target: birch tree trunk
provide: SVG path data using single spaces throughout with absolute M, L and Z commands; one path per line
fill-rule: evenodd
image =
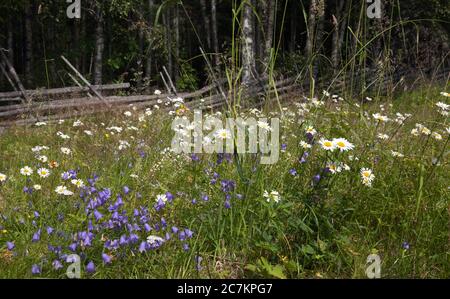
M 165 39 L 165 44 L 167 52 L 167 69 L 169 73 L 170 76 L 173 77 L 172 68 L 173 64 L 172 55 L 172 35 L 169 27 L 170 25 L 170 10 L 169 10 L 163 14 L 163 23 L 164 29 L 165 35 L 164 33 Z
M 149 46 L 146 52 L 147 58 L 146 68 L 145 73 L 147 80 L 150 80 L 151 76 L 152 66 L 152 40 L 153 20 L 153 13 L 154 1 L 152 0 L 148 0 L 148 10 L 149 8 L 148 18 L 147 39 Z
M 216 0 L 211 0 L 211 11 L 212 31 L 212 39 L 213 49 L 215 53 L 214 58 L 214 64 L 217 66 L 219 63 L 219 47 L 218 34 L 217 15 L 216 4 Z
M 97 7 L 96 17 L 96 21 L 95 44 L 95 48 L 94 73 L 94 85 L 101 85 L 103 77 L 103 62 L 104 42 L 104 38 L 103 15 L 101 7 Z
M 252 74 L 255 69 L 255 63 L 254 40 L 253 15 L 252 0 L 246 0 L 244 4 L 243 10 L 242 25 L 242 42 L 241 40 L 242 48 L 242 84 L 248 86 L 252 79 Z
M 142 25 L 141 20 L 141 15 L 139 18 L 138 38 L 139 46 L 139 52 L 137 61 L 138 79 L 137 83 L 139 88 L 142 87 L 143 76 L 144 70 L 144 52 L 145 54 L 144 45 L 144 35 L 145 35 L 143 23 Z

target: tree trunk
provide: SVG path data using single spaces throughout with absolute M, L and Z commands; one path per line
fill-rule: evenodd
M 335 16 L 334 14 L 333 17 L 333 24 L 334 26 L 332 40 L 332 51 L 331 58 L 333 66 L 334 73 L 336 73 L 340 63 L 341 48 L 340 47 L 340 40 L 341 26 L 346 23 L 346 18 L 343 19 L 342 16 L 345 1 L 343 0 L 338 0 L 336 4 Z
M 94 85 L 101 85 L 103 80 L 103 59 L 104 45 L 103 14 L 100 7 L 97 7 L 96 18 L 96 28 L 95 39 L 96 43 L 95 48 L 96 48 L 95 52 L 94 69 Z
M 276 7 L 275 6 L 275 0 L 266 0 L 267 4 L 267 15 L 265 27 L 265 32 L 266 34 L 264 52 L 264 59 L 265 69 L 268 69 L 270 67 L 271 59 L 271 52 L 273 43 L 274 29 L 274 19 Z
M 265 52 L 265 36 L 267 12 L 267 1 L 257 1 L 255 9 L 256 9 L 257 13 L 260 17 L 259 22 L 255 23 L 256 27 L 255 28 L 255 40 L 256 50 L 255 54 L 257 62 L 258 62 L 256 66 L 258 73 L 263 73 L 265 68 L 264 62 Z
M 144 70 L 144 62 L 143 62 L 145 50 L 144 52 L 144 28 L 141 23 L 138 19 L 139 25 L 138 32 L 138 36 L 139 50 L 137 62 L 137 69 L 138 73 L 137 80 L 137 84 L 138 88 L 142 87 L 142 83 Z
M 305 50 L 306 56 L 310 59 L 313 53 L 314 48 L 318 41 L 318 37 L 317 34 L 319 33 L 318 26 L 318 22 L 320 26 L 320 20 L 321 18 L 323 23 L 324 11 L 325 5 L 324 0 L 311 0 L 309 11 L 307 39 Z
M 211 29 L 210 22 L 209 18 L 207 14 L 207 5 L 205 1 L 206 0 L 200 0 L 201 11 L 206 35 L 205 37 L 208 50 L 207 48 L 207 50 L 208 52 L 211 48 Z M 211 2 L 211 4 L 213 8 L 213 4 Z
M 170 30 L 170 10 L 167 11 L 167 12 L 163 14 L 163 23 L 165 34 L 164 33 L 165 39 L 165 44 L 167 52 L 167 67 L 166 67 L 171 77 L 173 76 L 172 71 L 173 62 L 172 57 L 172 38 Z
M 75 18 L 73 21 L 73 45 L 72 49 L 75 50 L 76 54 L 76 56 L 74 60 L 74 64 L 77 69 L 79 70 L 80 68 L 81 59 L 80 58 L 81 54 L 80 47 L 80 20 Z
M 87 72 L 87 69 L 89 56 L 86 55 L 84 50 L 85 48 L 80 45 L 80 49 L 81 67 L 81 72 L 84 76 Z M 85 13 L 82 9 L 81 14 L 81 21 L 80 19 L 81 25 L 81 31 L 80 35 L 83 40 L 87 39 L 86 38 L 86 20 Z
M 243 10 L 242 31 L 242 69 L 242 85 L 248 85 L 252 80 L 252 75 L 255 68 L 254 36 L 253 19 L 253 15 L 252 0 L 246 0 Z
M 296 41 L 297 35 L 297 24 L 296 22 L 298 18 L 297 11 L 297 4 L 294 0 L 291 3 L 291 9 L 290 28 L 290 35 L 289 48 L 289 52 L 291 53 L 295 52 L 296 48 L 296 44 L 297 40 Z
M 152 0 L 148 0 L 148 7 L 149 11 L 148 18 L 148 34 L 147 39 L 149 46 L 147 52 L 146 50 L 147 59 L 145 75 L 148 81 L 151 77 L 152 63 L 152 38 L 153 18 L 153 11 L 154 1 Z
M 32 20 L 32 3 L 31 3 L 25 7 L 25 66 L 24 70 L 25 70 L 26 85 L 31 88 L 32 84 L 32 78 L 33 56 L 33 41 Z
M 179 68 L 180 48 L 180 35 L 179 26 L 180 22 L 179 15 L 179 9 L 178 5 L 176 5 L 173 10 L 174 14 L 173 18 L 174 36 L 174 54 L 175 62 L 173 66 L 173 75 L 176 83 L 178 81 L 179 77 Z
M 213 48 L 215 53 L 214 58 L 214 63 L 217 67 L 220 61 L 219 56 L 219 51 L 218 32 L 217 19 L 216 0 L 211 0 L 211 10 L 212 30 L 212 40 Z
M 325 13 L 325 0 L 319 0 L 318 3 L 317 26 L 316 39 L 315 44 L 316 44 L 318 48 L 317 49 L 318 52 L 323 48 L 322 41 L 324 31 Z M 317 81 L 318 78 L 319 68 L 319 59 L 315 59 L 314 68 L 314 77 Z
M 374 61 L 375 65 L 375 68 L 378 68 L 383 61 L 383 44 L 384 34 L 380 35 L 375 41 L 374 46 L 374 51 L 375 57 Z M 382 17 L 379 19 L 375 19 L 375 29 L 373 33 L 375 35 L 379 34 L 379 33 L 383 32 L 384 28 L 384 23 L 386 16 L 385 9 L 385 5 L 381 0 L 380 6 L 381 4 L 381 13 Z
M 9 18 L 8 23 L 7 41 L 8 57 L 8 58 L 12 65 L 14 65 L 14 39 L 13 22 L 12 18 Z
M 317 47 L 321 43 L 322 39 L 324 23 L 325 4 L 324 0 L 311 0 L 309 11 L 308 30 L 307 34 L 308 34 L 305 50 L 306 55 L 308 59 L 312 59 L 313 54 Z M 317 60 L 313 62 L 313 75 L 315 79 L 318 73 L 318 62 Z
M 338 46 L 338 49 L 342 49 L 344 41 L 345 34 L 347 29 L 348 19 L 349 21 L 349 15 L 351 7 L 351 2 L 347 1 L 346 0 L 347 4 L 345 9 L 345 13 L 343 15 L 344 17 L 340 26 Z M 339 53 L 339 58 L 338 58 L 340 61 L 340 55 L 342 55 L 343 54 Z

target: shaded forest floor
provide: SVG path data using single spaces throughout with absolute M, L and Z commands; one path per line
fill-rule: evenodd
M 248 110 L 240 112 L 241 117 L 279 117 L 281 124 L 280 139 L 281 149 L 279 161 L 272 165 L 260 165 L 254 155 L 237 156 L 200 154 L 196 155 L 175 154 L 170 149 L 173 133 L 171 126 L 174 117 L 159 108 L 175 104 L 162 100 L 160 106 L 144 111 L 130 110 L 52 124 L 39 123 L 33 126 L 7 128 L 0 141 L 0 278 L 41 277 L 65 278 L 71 254 L 80 255 L 82 278 L 231 278 L 255 277 L 286 278 L 366 278 L 367 258 L 372 253 L 381 257 L 381 277 L 449 278 L 449 188 L 448 145 L 450 130 L 448 122 L 448 94 L 441 94 L 438 88 L 424 89 L 400 95 L 390 102 L 382 98 L 363 102 L 330 96 L 305 101 L 294 98 L 284 106 L 282 117 L 276 105 L 260 111 Z M 344 138 L 348 147 L 339 149 L 336 138 Z M 327 150 L 325 140 L 332 141 L 333 147 Z M 183 112 L 192 121 L 192 110 Z

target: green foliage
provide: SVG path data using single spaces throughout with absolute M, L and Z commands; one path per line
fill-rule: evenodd
M 178 88 L 183 91 L 190 91 L 197 90 L 199 87 L 199 81 L 198 77 L 197 72 L 191 65 L 187 63 L 182 63 L 184 64 L 181 64 L 180 76 L 176 83 Z

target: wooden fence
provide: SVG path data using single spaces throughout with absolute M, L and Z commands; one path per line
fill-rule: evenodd
M 230 99 L 235 98 L 235 94 L 243 90 L 230 90 L 225 79 L 221 79 L 216 83 L 193 92 L 183 93 L 169 93 L 154 95 L 105 96 L 101 98 L 90 96 L 72 97 L 88 92 L 93 89 L 86 87 L 71 87 L 45 90 L 29 90 L 25 91 L 27 95 L 33 101 L 25 102 L 21 98 L 21 92 L 6 92 L 0 93 L 0 126 L 5 126 L 31 124 L 40 121 L 53 121 L 89 115 L 98 113 L 128 109 L 131 104 L 138 109 L 144 109 L 158 104 L 158 100 L 177 97 L 183 98 L 187 107 L 191 109 L 213 109 L 226 105 Z M 244 100 L 241 102 L 255 106 L 261 105 L 266 98 L 277 98 L 282 101 L 294 93 L 298 95 L 306 94 L 310 87 L 309 81 L 300 81 L 298 77 L 280 79 L 272 84 L 267 84 L 265 79 L 261 79 L 246 89 L 240 96 Z M 390 89 L 414 85 L 417 81 L 412 73 L 400 73 L 395 76 L 393 81 L 390 77 L 384 82 L 378 82 L 376 86 L 383 86 Z M 104 93 L 123 91 L 131 86 L 127 83 L 109 85 L 93 86 L 97 91 Z M 335 81 L 330 91 L 334 93 L 346 88 L 352 78 L 345 77 Z M 448 80 L 449 70 L 444 70 L 433 75 L 433 81 L 442 80 Z M 326 82 L 315 84 L 319 88 L 327 88 Z M 253 100 L 247 101 L 248 97 Z

